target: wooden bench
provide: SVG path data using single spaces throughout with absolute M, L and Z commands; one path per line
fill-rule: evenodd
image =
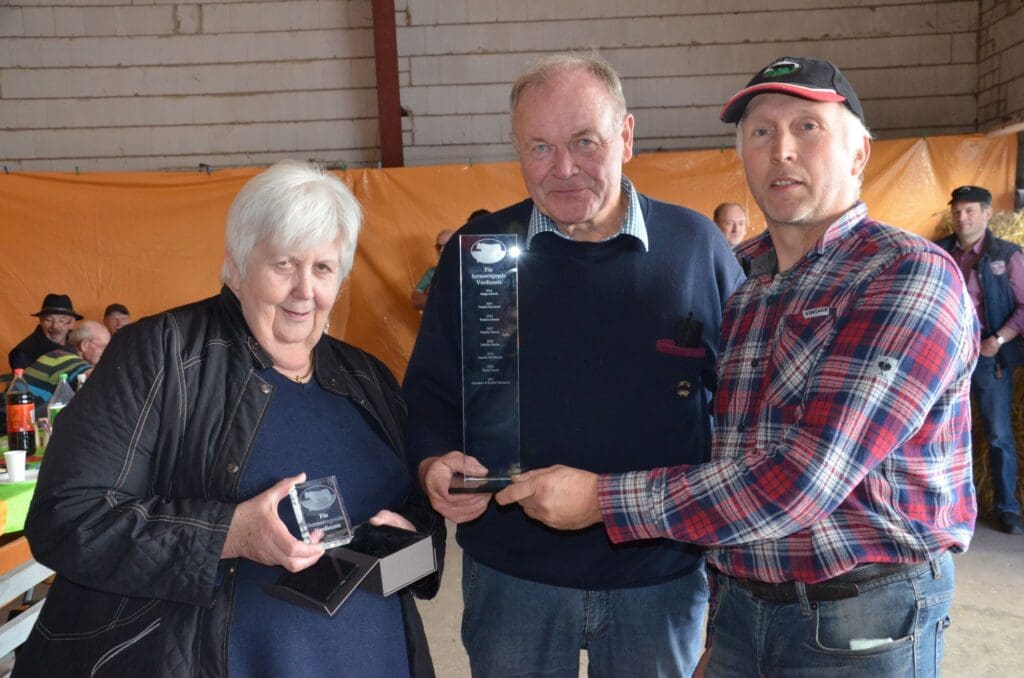
M 35 600 L 33 596 L 35 588 L 54 574 L 52 570 L 36 562 L 32 556 L 27 541 L 22 535 L 0 546 L 0 604 L 5 605 L 20 598 L 24 604 L 24 608 L 19 614 L 0 626 L 0 657 L 5 657 L 23 643 L 27 639 L 43 605 L 43 599 Z

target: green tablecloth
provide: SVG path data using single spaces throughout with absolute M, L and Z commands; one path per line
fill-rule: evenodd
M 14 483 L 0 483 L 0 502 L 4 503 L 7 509 L 5 522 L 1 533 L 6 534 L 23 530 L 29 507 L 36 485 L 36 480 L 29 480 L 24 482 Z
M 0 534 L 6 534 L 23 531 L 29 507 L 36 485 L 34 473 L 39 468 L 40 462 L 36 459 L 27 463 L 27 468 L 33 471 L 32 479 L 17 483 L 0 482 L 0 502 L 6 503 L 6 518 L 3 525 L 0 525 Z M 0 435 L 0 455 L 8 450 L 7 435 Z M 34 452 L 34 456 L 41 456 L 46 448 L 39 448 Z M 4 458 L 0 456 L 0 463 Z

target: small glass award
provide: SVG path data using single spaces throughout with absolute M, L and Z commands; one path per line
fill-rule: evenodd
M 295 484 L 290 488 L 289 493 L 292 505 L 303 540 L 309 544 L 313 531 L 320 531 L 322 535 L 320 542 L 326 550 L 347 544 L 353 539 L 354 534 L 340 493 L 338 489 L 336 477 L 332 476 Z
M 512 475 L 521 473 L 520 448 L 518 298 L 518 260 L 520 253 L 517 234 L 459 235 L 462 349 L 463 451 L 479 460 L 488 470 L 486 477 L 474 477 L 464 473 L 454 475 L 449 493 L 494 492 L 510 484 Z

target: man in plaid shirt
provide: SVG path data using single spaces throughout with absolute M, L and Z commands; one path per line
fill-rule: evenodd
M 783 57 L 763 68 L 722 110 L 722 121 L 737 124 L 737 145 L 752 193 L 765 215 L 769 230 L 737 249 L 751 273 L 727 304 L 715 407 L 716 429 L 711 463 L 603 476 L 559 466 L 527 472 L 496 497 L 500 503 L 519 502 L 527 514 L 555 528 L 574 529 L 602 521 L 613 543 L 664 537 L 709 546 L 709 563 L 720 573 L 705 669 L 708 676 L 798 675 L 937 675 L 953 589 L 952 554 L 967 549 L 977 513 L 971 471 L 969 382 L 978 353 L 978 324 L 959 269 L 947 255 L 926 240 L 871 220 L 858 194 L 871 146 L 862 108 L 851 85 L 833 64 L 809 58 Z

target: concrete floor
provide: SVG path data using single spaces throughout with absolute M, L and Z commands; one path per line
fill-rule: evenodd
M 955 558 L 956 576 L 956 593 L 951 612 L 952 626 L 947 630 L 943 674 L 955 678 L 1024 676 L 1024 540 L 1024 536 L 1010 536 L 997 531 L 989 521 L 978 524 L 969 552 Z M 454 540 L 454 528 L 450 524 L 445 576 L 441 591 L 433 601 L 419 601 L 438 678 L 469 678 L 468 660 L 460 642 L 461 603 L 461 551 Z

